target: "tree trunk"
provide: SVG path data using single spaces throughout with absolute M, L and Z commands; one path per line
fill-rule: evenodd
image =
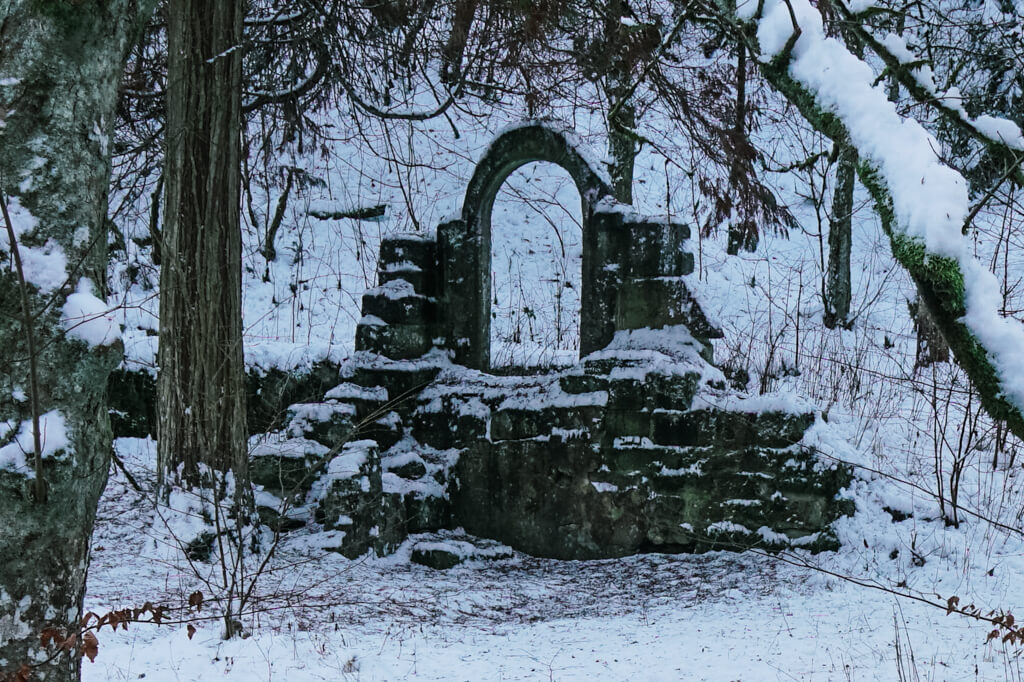
M 631 204 L 633 199 L 632 189 L 635 162 L 638 152 L 635 136 L 636 118 L 636 107 L 632 101 L 632 87 L 633 69 L 647 55 L 630 44 L 631 38 L 629 25 L 623 23 L 623 18 L 631 15 L 628 4 L 622 0 L 608 0 L 604 10 L 604 43 L 608 52 L 608 71 L 604 76 L 604 85 L 609 107 L 608 131 L 609 137 L 609 172 L 612 182 L 612 190 L 616 199 L 622 203 Z
M 913 301 L 908 303 L 909 311 L 913 320 L 916 336 L 916 346 L 915 369 L 928 367 L 936 363 L 949 362 L 949 347 L 942 335 L 941 330 L 932 318 L 927 306 L 922 301 L 918 295 Z
M 158 473 L 164 486 L 181 483 L 189 487 L 198 486 L 201 463 L 220 471 L 234 471 L 237 480 L 247 480 L 244 372 L 242 340 L 240 198 L 241 176 L 241 50 L 243 9 L 241 0 L 170 0 L 168 7 L 167 151 L 165 165 L 166 214 L 161 251 L 158 402 Z
M 746 47 L 741 44 L 738 48 L 736 84 L 735 120 L 733 130 L 733 156 L 730 169 L 730 186 L 734 187 L 738 185 L 740 177 L 751 172 L 747 167 L 749 161 L 745 160 L 743 152 L 748 148 L 746 122 L 748 112 L 746 91 L 747 77 L 747 56 Z M 741 249 L 750 252 L 755 251 L 759 242 L 758 226 L 753 220 L 732 218 L 728 227 L 727 250 L 728 255 L 737 255 Z
M 857 150 L 847 141 L 838 142 L 839 152 L 828 239 L 829 249 L 824 300 L 824 325 L 832 330 L 839 325 L 845 328 L 850 324 L 851 280 L 852 213 L 855 175 L 858 158 Z
M 106 396 L 107 375 L 120 361 L 121 348 L 116 327 L 89 318 L 84 326 L 63 318 L 80 312 L 64 305 L 78 286 L 90 303 L 101 307 L 106 281 L 106 201 L 110 170 L 109 146 L 119 81 L 130 42 L 154 5 L 153 0 L 113 0 L 75 4 L 29 0 L 0 1 L 0 195 L 17 236 L 13 245 L 6 235 L 6 220 L 0 219 L 0 346 L 0 558 L 0 674 L 31 665 L 33 678 L 59 681 L 80 679 L 80 656 L 41 647 L 40 632 L 55 627 L 62 636 L 79 631 L 91 536 L 99 496 L 105 486 L 112 448 Z M 25 289 L 10 264 L 16 247 L 22 255 L 64 254 L 52 260 L 45 279 L 37 268 L 28 269 Z M 31 434 L 32 412 L 48 415 L 41 423 L 42 454 L 12 442 L 20 429 Z M 32 377 L 21 294 L 33 320 L 37 370 Z M 57 449 L 62 431 L 66 434 L 66 446 Z M 103 334 L 86 334 L 102 324 Z M 31 480 L 39 472 L 42 485 Z

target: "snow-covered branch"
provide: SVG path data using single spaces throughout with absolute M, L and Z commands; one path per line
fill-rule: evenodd
M 897 260 L 909 271 L 958 360 L 975 384 L 988 411 L 996 418 L 1005 419 L 1018 437 L 1024 434 L 1024 325 L 1001 316 L 998 281 L 973 255 L 961 229 L 969 210 L 967 181 L 954 170 L 941 162 L 936 152 L 939 144 L 917 120 L 901 117 L 882 89 L 875 85 L 876 77 L 870 66 L 850 52 L 838 39 L 827 37 L 819 11 L 807 0 L 740 0 L 732 17 L 758 58 L 763 75 L 820 131 L 836 139 L 846 134 L 863 159 L 860 177 L 873 196 Z M 984 135 L 993 146 L 1012 142 Z M 972 124 L 979 135 L 994 127 Z

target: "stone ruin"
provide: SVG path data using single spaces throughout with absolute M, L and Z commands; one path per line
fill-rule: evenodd
M 398 235 L 384 240 L 380 246 L 379 285 L 364 294 L 353 356 L 341 367 L 342 380 L 320 402 L 291 405 L 285 429 L 267 436 L 253 454 L 252 471 L 264 520 L 284 530 L 314 522 L 322 525 L 321 545 L 350 557 L 391 552 L 411 534 L 460 529 L 536 556 L 569 559 L 613 557 L 648 551 L 689 552 L 722 549 L 805 547 L 816 551 L 837 545 L 829 524 L 853 507 L 840 493 L 850 480 L 849 469 L 820 459 L 802 441 L 816 418 L 813 412 L 763 404 L 729 388 L 721 371 L 713 366 L 710 340 L 722 334 L 705 316 L 683 279 L 693 271 L 693 256 L 686 251 L 687 226 L 640 215 L 613 200 L 608 184 L 564 133 L 542 124 L 526 124 L 499 135 L 480 161 L 467 189 L 461 216 L 439 224 L 435 234 Z M 539 374 L 505 376 L 489 373 L 491 210 L 498 188 L 515 169 L 534 160 L 555 163 L 572 175 L 582 197 L 583 223 L 580 360 L 575 366 Z M 459 560 L 422 542 L 412 557 L 443 568 Z M 500 545 L 476 542 L 472 555 L 503 556 Z

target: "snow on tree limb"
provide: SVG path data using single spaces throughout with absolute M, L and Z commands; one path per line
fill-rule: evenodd
M 957 358 L 974 383 L 987 410 L 997 419 L 1005 419 L 1016 434 L 1024 438 L 1024 325 L 999 315 L 1001 300 L 997 279 L 973 257 L 961 229 L 969 210 L 967 182 L 956 171 L 941 163 L 936 151 L 941 147 L 917 120 L 901 117 L 882 89 L 874 85 L 875 75 L 870 67 L 837 40 L 826 36 L 819 11 L 806 0 L 740 0 L 733 15 L 768 80 L 806 116 L 819 131 L 834 138 L 847 134 L 863 159 L 860 171 L 862 181 L 874 197 L 883 225 L 890 237 L 895 258 L 908 269 Z M 992 139 L 984 135 L 986 125 L 974 127 L 987 144 L 1009 146 L 1006 139 Z

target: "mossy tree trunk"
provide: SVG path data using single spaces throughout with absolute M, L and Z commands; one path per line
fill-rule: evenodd
M 850 310 L 852 297 L 851 280 L 852 217 L 855 179 L 858 156 L 857 150 L 847 140 L 836 142 L 838 149 L 838 155 L 836 175 L 836 185 L 833 196 L 828 239 L 829 248 L 824 297 L 824 325 L 830 329 L 840 326 L 844 328 L 850 326 Z
M 119 81 L 130 42 L 154 6 L 154 0 L 113 0 L 72 3 L 36 0 L 0 1 L 0 196 L 21 229 L 16 242 L 19 249 L 64 253 L 66 264 L 49 267 L 57 282 L 41 283 L 37 276 L 28 277 L 27 306 L 34 319 L 37 370 L 32 381 L 19 279 L 10 266 L 13 247 L 6 238 L 0 243 L 0 423 L 30 424 L 33 401 L 41 413 L 58 412 L 65 422 L 69 446 L 40 461 L 41 486 L 30 480 L 35 472 L 6 458 L 0 469 L 0 674 L 31 664 L 33 679 L 62 681 L 80 678 L 80 656 L 41 649 L 40 632 L 55 627 L 63 635 L 79 630 L 89 556 L 89 544 L 100 494 L 105 486 L 112 447 L 106 396 L 107 375 L 120 362 L 120 342 L 91 344 L 67 334 L 60 312 L 81 278 L 90 279 L 97 295 L 104 295 L 107 262 L 105 225 L 110 167 L 110 143 Z M 0 426 L 0 447 L 11 444 L 15 432 Z M 42 438 L 58 436 L 51 421 Z M 25 458 L 31 463 L 35 453 L 26 451 Z
M 170 0 L 168 7 L 167 151 L 165 165 L 166 216 L 161 247 L 159 374 L 158 381 L 158 446 L 159 474 L 164 485 L 199 485 L 201 465 L 235 473 L 236 480 L 247 481 L 245 382 L 242 341 L 240 196 L 241 180 L 241 76 L 243 3 L 239 0 Z

